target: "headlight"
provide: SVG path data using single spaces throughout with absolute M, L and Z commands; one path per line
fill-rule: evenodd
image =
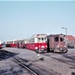
M 35 47 L 35 49 L 38 49 L 38 47 Z
M 59 47 L 58 45 L 57 47 Z
M 44 46 L 40 46 L 43 48 L 44 48 Z
M 65 45 L 64 47 L 66 47 Z

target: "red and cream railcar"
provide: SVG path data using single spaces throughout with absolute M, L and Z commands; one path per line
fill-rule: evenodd
M 8 47 L 16 47 L 16 40 L 10 40 L 5 42 L 7 48 Z
M 2 44 L 0 39 L 0 49 L 2 49 Z
M 18 48 L 26 48 L 26 43 L 27 43 L 26 39 L 19 39 L 21 40 L 16 40 L 17 45 L 15 46 Z
M 30 39 L 29 38 L 27 42 L 28 42 L 26 45 L 27 49 L 33 50 L 37 52 L 39 52 L 40 50 L 40 52 L 48 50 L 47 49 L 47 42 L 46 44 L 47 39 L 47 35 L 45 34 L 37 34 L 33 35 Z

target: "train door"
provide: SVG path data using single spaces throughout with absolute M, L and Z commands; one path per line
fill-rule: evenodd
M 59 36 L 55 36 L 54 39 L 54 49 L 56 49 L 59 43 Z

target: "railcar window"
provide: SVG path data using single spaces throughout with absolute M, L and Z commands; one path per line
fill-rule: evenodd
M 59 39 L 60 38 L 56 37 L 54 39 L 57 43 Z
M 42 42 L 44 39 L 45 38 L 42 38 Z
M 45 40 L 47 39 L 43 38 L 43 42 L 47 41 Z
M 43 38 L 38 38 L 38 42 L 45 42 L 46 40 L 46 38 L 41 37 Z
M 47 41 L 47 38 L 45 38 L 45 41 Z
M 61 43 L 64 39 L 62 38 L 60 38 Z
M 38 38 L 38 42 L 40 42 L 40 39 L 42 38 Z
M 40 38 L 37 39 L 40 40 Z
M 45 38 L 45 43 L 47 40 L 47 38 Z
M 38 38 L 39 40 L 41 39 L 39 38 Z

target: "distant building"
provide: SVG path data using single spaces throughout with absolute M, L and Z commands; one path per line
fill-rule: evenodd
M 68 48 L 74 48 L 75 46 L 75 37 L 71 35 L 67 35 L 67 44 Z

